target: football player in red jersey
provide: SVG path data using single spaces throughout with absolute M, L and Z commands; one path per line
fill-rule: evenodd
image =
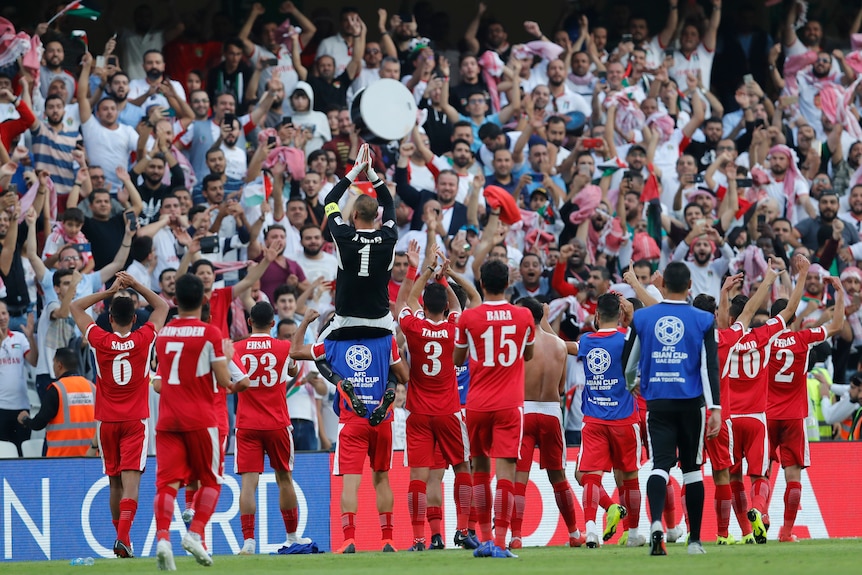
M 457 513 L 455 545 L 466 539 L 472 493 L 468 446 L 465 441 L 466 429 L 461 413 L 453 354 L 456 324 L 461 308 L 457 297 L 445 278 L 448 260 L 444 260 L 440 283 L 426 284 L 437 271 L 436 241 L 431 243 L 423 265 L 422 273 L 414 283 L 411 278 L 405 278 L 400 291 L 410 290 L 406 306 L 400 311 L 399 321 L 410 352 L 410 381 L 406 407 L 410 414 L 407 420 L 407 463 L 411 471 L 408 499 L 414 538 L 412 550 L 421 551 L 425 549 L 424 525 L 427 505 L 426 488 L 435 459 L 435 451 L 440 451 L 446 464 L 451 465 L 455 473 L 454 491 Z M 411 242 L 408 258 L 418 257 L 418 244 Z M 433 542 L 439 547 L 443 543 L 439 533 L 431 533 L 441 540 Z M 420 307 L 419 300 L 420 294 L 424 301 Z
M 508 266 L 500 261 L 492 260 L 484 263 L 480 269 L 481 284 L 485 297 L 484 304 L 461 313 L 456 334 L 455 365 L 462 365 L 469 351 L 471 382 L 467 403 L 467 425 L 474 472 L 474 484 L 482 488 L 473 492 L 480 495 L 475 504 L 478 509 L 483 542 L 473 553 L 478 557 L 516 557 L 505 546 L 514 503 L 514 481 L 523 430 L 524 363 L 532 358 L 536 326 L 528 309 L 508 303 L 504 294 L 510 280 Z M 491 535 L 490 479 L 491 457 L 496 459 L 495 531 L 493 542 Z
M 183 548 L 194 556 L 199 563 L 208 567 L 213 562 L 201 541 L 204 529 L 217 504 L 221 486 L 220 463 L 221 444 L 219 440 L 217 386 L 239 391 L 231 382 L 231 376 L 224 356 L 221 331 L 199 319 L 204 301 L 204 286 L 200 278 L 186 273 L 176 280 L 176 294 L 179 316 L 160 330 L 156 343 L 156 353 L 158 360 L 158 376 L 161 382 L 156 441 L 157 455 L 156 497 L 154 503 L 157 542 L 156 551 L 158 568 L 162 570 L 176 570 L 169 534 L 177 490 L 190 477 L 201 482 L 194 499 L 195 514 L 189 531 L 182 541 Z
M 297 537 L 298 517 L 297 500 L 291 477 L 294 455 L 290 419 L 286 400 L 287 382 L 298 373 L 298 364 L 289 358 L 290 341 L 273 339 L 270 334 L 275 324 L 273 307 L 267 302 L 258 302 L 252 307 L 248 322 L 252 333 L 249 338 L 236 343 L 233 361 L 241 366 L 248 375 L 250 383 L 248 390 L 238 396 L 235 471 L 241 475 L 240 512 L 244 542 L 240 554 L 248 555 L 256 553 L 256 544 L 254 536 L 256 503 L 255 497 L 259 476 L 263 471 L 263 458 L 266 453 L 275 472 L 279 491 L 279 505 L 287 533 L 287 545 L 311 543 L 310 539 Z
M 96 371 L 96 393 L 95 416 L 97 423 L 97 436 L 105 474 L 109 477 L 111 513 L 118 534 L 112 550 L 119 557 L 134 557 L 129 534 L 137 509 L 140 478 L 145 468 L 147 459 L 149 404 L 150 355 L 156 338 L 156 333 L 163 325 L 169 310 L 167 302 L 125 272 L 119 272 L 110 289 L 75 300 L 70 304 L 70 310 L 80 331 L 84 334 L 94 354 Z M 131 331 L 136 319 L 134 302 L 128 297 L 114 298 L 110 306 L 109 319 L 113 332 L 109 333 L 96 325 L 87 309 L 99 302 L 112 297 L 121 289 L 131 288 L 144 297 L 153 308 L 149 319 L 139 330 Z
M 841 332 L 845 318 L 844 290 L 838 278 L 826 277 L 823 282 L 834 286 L 836 301 L 829 325 L 795 331 L 784 330 L 771 342 L 774 353 L 769 361 L 769 389 L 766 413 L 770 449 L 769 453 L 770 463 L 778 460 L 784 470 L 786 485 L 784 496 L 784 523 L 779 532 L 779 542 L 794 542 L 798 539 L 792 532 L 801 499 L 801 470 L 810 465 L 805 419 L 809 412 L 807 380 L 809 365 L 809 351 L 811 347 L 825 341 Z M 787 308 L 789 302 L 785 299 L 779 299 L 773 305 L 771 311 L 773 316 Z

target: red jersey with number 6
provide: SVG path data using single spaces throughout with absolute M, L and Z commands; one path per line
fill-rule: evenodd
M 155 325 L 147 321 L 141 328 L 125 335 L 109 333 L 92 322 L 84 333 L 95 356 L 96 384 L 95 419 L 102 422 L 116 422 L 141 420 L 149 418 L 149 386 L 150 372 L 149 365 L 151 352 L 156 338 Z
M 244 369 L 248 376 L 250 383 L 249 388 L 237 395 L 236 429 L 273 430 L 289 427 L 290 423 L 286 397 L 287 393 L 287 384 L 292 378 L 288 375 L 290 341 L 274 339 L 267 334 L 252 334 L 250 337 L 234 344 L 235 353 L 233 361 Z
M 806 418 L 809 413 L 809 400 L 807 382 L 809 352 L 811 347 L 826 340 L 828 333 L 826 328 L 820 327 L 794 332 L 787 330 L 779 334 L 773 341 L 772 346 L 773 352 L 768 365 L 769 380 L 768 401 L 766 413 L 769 420 L 793 420 Z
M 434 322 L 427 319 L 421 311 L 414 313 L 406 306 L 400 313 L 399 321 L 407 342 L 410 355 L 410 385 L 411 393 L 407 394 L 406 409 L 411 413 L 426 415 L 450 415 L 460 411 L 460 403 L 456 373 L 453 358 L 456 324 L 460 314 L 452 312 L 446 321 Z
M 178 317 L 162 328 L 156 341 L 156 351 L 158 362 L 158 374 L 162 382 L 156 431 L 186 431 L 218 427 L 218 418 L 216 405 L 217 385 L 212 370 L 212 364 L 219 361 L 225 361 L 220 330 L 195 318 Z
M 768 387 L 768 373 L 767 366 L 770 359 L 772 342 L 779 333 L 786 329 L 784 319 L 779 315 L 768 320 L 764 325 L 752 329 L 744 335 L 732 346 L 727 361 L 724 365 L 721 376 L 729 378 L 729 386 L 730 396 L 729 401 L 722 399 L 722 407 L 728 410 L 727 415 L 744 415 L 762 413 L 766 411 Z
M 535 336 L 535 326 L 531 312 L 526 308 L 513 305 L 505 301 L 490 301 L 462 313 L 457 325 L 455 346 L 469 349 L 470 386 L 467 399 L 467 409 L 478 411 L 495 411 L 524 406 L 524 349 L 533 344 Z

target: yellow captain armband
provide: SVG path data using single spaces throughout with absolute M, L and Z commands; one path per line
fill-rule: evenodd
M 337 203 L 330 203 L 325 206 L 325 215 L 328 216 L 332 215 L 334 213 L 340 213 L 340 209 Z

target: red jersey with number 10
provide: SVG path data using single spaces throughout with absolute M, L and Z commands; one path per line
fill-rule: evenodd
M 766 411 L 768 387 L 768 371 L 767 366 L 770 359 L 772 340 L 786 328 L 784 320 L 780 315 L 768 320 L 764 325 L 752 329 L 744 335 L 731 348 L 727 362 L 723 365 L 722 378 L 728 377 L 730 395 L 729 402 L 722 397 L 722 407 L 729 410 L 728 415 L 744 415 L 762 413 Z
M 828 331 L 823 326 L 794 332 L 787 330 L 779 334 L 773 341 L 772 346 L 773 352 L 768 364 L 769 380 L 767 419 L 774 420 L 793 420 L 806 418 L 809 413 L 809 400 L 807 383 L 809 347 L 827 340 Z
M 535 337 L 535 327 L 532 315 L 527 308 L 513 305 L 505 301 L 490 301 L 462 313 L 457 325 L 455 346 L 469 349 L 470 386 L 467 399 L 467 409 L 477 411 L 495 411 L 524 406 L 524 351 L 527 345 L 532 345 Z
M 716 330 L 718 338 L 718 355 L 720 370 L 720 397 L 722 404 L 729 406 L 730 390 L 730 382 L 727 374 L 729 370 L 726 369 L 732 348 L 745 334 L 745 328 L 741 323 L 736 322 L 728 328 Z
M 158 374 L 162 381 L 160 396 L 157 431 L 185 431 L 217 427 L 218 419 L 216 403 L 217 385 L 212 370 L 212 364 L 219 361 L 225 361 L 220 330 L 195 318 L 176 318 L 161 329 L 156 340 L 156 351 L 158 362 Z
M 400 313 L 399 321 L 407 342 L 410 355 L 410 390 L 416 392 L 407 394 L 406 409 L 411 413 L 426 415 L 450 415 L 460 411 L 460 403 L 456 373 L 453 358 L 456 325 L 459 314 L 452 312 L 446 321 L 434 322 L 427 319 L 421 311 L 414 314 L 407 306 Z
M 141 420 L 149 418 L 149 386 L 150 372 L 149 365 L 151 352 L 156 338 L 155 325 L 147 321 L 141 328 L 125 335 L 110 333 L 92 323 L 87 329 L 85 335 L 94 354 L 95 359 L 96 379 L 95 419 L 104 422 L 116 422 Z
M 235 354 L 233 361 L 241 366 L 247 374 L 250 382 L 250 387 L 237 396 L 238 403 L 236 417 L 236 429 L 273 430 L 289 427 L 290 423 L 286 397 L 288 383 L 292 378 L 288 375 L 290 341 L 274 339 L 267 334 L 252 334 L 250 337 L 234 344 Z

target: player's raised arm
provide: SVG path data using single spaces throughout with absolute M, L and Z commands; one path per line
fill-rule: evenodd
M 124 272 L 119 272 L 115 283 L 121 282 L 123 286 L 130 288 L 141 295 L 154 310 L 150 315 L 149 321 L 154 324 L 156 332 L 163 327 L 170 309 L 167 302 L 146 286 L 137 281 L 134 277 Z
M 346 173 L 345 177 L 337 182 L 327 196 L 325 210 L 327 216 L 340 211 L 338 203 L 351 184 L 355 181 L 359 174 L 366 170 L 369 161 L 368 157 L 368 145 L 364 144 L 360 147 L 354 166 Z
M 71 302 L 70 307 L 70 311 L 75 322 L 81 333 L 85 333 L 89 325 L 93 323 L 93 318 L 86 310 L 99 302 L 112 297 L 121 289 L 126 287 L 120 279 L 118 278 L 109 289 L 96 293 L 82 297 Z
M 316 359 L 313 353 L 313 344 L 304 344 L 305 334 L 309 325 L 319 317 L 319 313 L 313 309 L 308 309 L 301 323 L 298 327 L 291 341 L 291 347 L 289 355 L 292 360 L 308 360 L 312 361 Z

